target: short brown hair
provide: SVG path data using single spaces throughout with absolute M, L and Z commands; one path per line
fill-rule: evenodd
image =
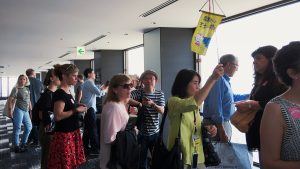
M 34 73 L 34 69 L 30 68 L 26 70 L 26 75 L 29 77 L 33 75 Z
M 105 101 L 105 103 L 109 102 L 110 101 L 115 102 L 119 102 L 119 99 L 116 94 L 113 90 L 114 89 L 118 87 L 118 86 L 131 80 L 130 77 L 124 74 L 119 74 L 114 76 L 113 76 L 111 80 L 110 81 L 108 91 L 107 97 Z

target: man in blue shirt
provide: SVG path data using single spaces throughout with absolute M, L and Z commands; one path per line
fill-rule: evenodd
M 84 75 L 87 80 L 82 84 L 82 94 L 81 103 L 82 103 L 86 105 L 88 110 L 84 118 L 84 123 L 83 142 L 86 154 L 99 154 L 100 147 L 99 144 L 96 121 L 96 114 L 97 110 L 96 105 L 96 97 L 101 97 L 105 95 L 105 91 L 107 88 L 107 86 L 104 86 L 99 89 L 95 84 L 94 79 L 95 81 L 95 74 L 93 70 L 94 69 L 88 68 L 84 71 Z M 91 148 L 88 148 L 90 144 Z
M 238 69 L 238 61 L 235 56 L 231 54 L 227 54 L 220 58 L 220 63 L 223 64 L 224 70 L 224 75 L 216 82 L 214 86 L 205 100 L 203 113 L 204 117 L 204 123 L 212 123 L 216 125 L 218 129 L 218 133 L 215 140 L 222 142 L 228 142 L 232 135 L 232 131 L 230 123 L 230 118 L 233 114 L 235 110 L 234 102 L 248 99 L 249 94 L 243 95 L 237 95 L 233 94 L 233 92 L 231 88 L 230 79 Z

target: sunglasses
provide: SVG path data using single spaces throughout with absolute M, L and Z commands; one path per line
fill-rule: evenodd
M 75 69 L 77 67 L 75 65 L 71 64 L 65 69 L 64 73 L 65 72 L 66 73 L 70 68 Z
M 131 83 L 127 84 L 119 85 L 120 86 L 124 89 L 129 89 L 133 88 L 133 84 Z

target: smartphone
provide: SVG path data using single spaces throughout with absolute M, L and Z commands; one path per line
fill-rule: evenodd
M 143 95 L 143 99 L 147 101 L 151 101 L 150 100 L 148 97 L 144 96 Z
M 193 153 L 192 156 L 192 160 L 191 169 L 197 169 L 197 165 L 198 161 L 197 163 L 198 159 L 198 154 L 197 153 Z
M 109 86 L 110 81 L 108 79 L 105 84 L 105 86 Z

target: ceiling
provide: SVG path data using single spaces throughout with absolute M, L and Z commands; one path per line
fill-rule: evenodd
M 60 0 L 0 0 L 0 76 L 18 75 L 25 72 L 26 69 L 31 67 L 38 71 L 44 70 L 56 63 L 65 63 L 69 60 L 80 59 L 93 59 L 93 52 L 89 52 L 83 57 L 76 56 L 75 49 L 76 46 L 81 46 L 85 43 L 101 35 L 107 36 L 87 46 L 86 49 L 90 51 L 98 49 L 126 49 L 143 43 L 143 32 L 158 27 L 174 27 L 191 28 L 196 26 L 199 18 L 199 10 L 206 1 L 202 0 L 180 0 L 147 17 L 140 17 L 141 14 L 165 2 L 165 0 Z M 217 0 L 227 17 L 266 5 L 277 2 L 279 0 L 253 0 L 249 1 L 241 0 Z M 57 58 L 66 53 L 71 53 L 63 58 Z M 215 4 L 215 12 L 222 13 L 220 12 Z

